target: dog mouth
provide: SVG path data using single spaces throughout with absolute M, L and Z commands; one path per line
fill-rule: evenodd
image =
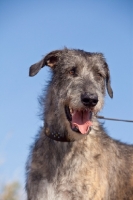
M 88 108 L 80 110 L 73 110 L 75 109 L 68 107 L 70 106 L 65 106 L 65 110 L 66 116 L 69 122 L 70 122 L 71 128 L 74 131 L 82 134 L 86 134 L 90 131 L 92 124 L 91 117 L 92 119 L 92 111 L 89 109 Z

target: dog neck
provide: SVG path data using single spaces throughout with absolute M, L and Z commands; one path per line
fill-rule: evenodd
M 80 140 L 86 137 L 88 136 L 86 135 L 88 135 L 91 130 L 88 132 L 89 133 L 85 135 L 78 133 L 77 133 L 73 131 L 72 130 L 70 134 L 69 135 L 67 131 L 66 130 L 64 134 L 60 134 L 60 132 L 55 131 L 51 131 L 49 127 L 47 126 L 45 126 L 45 130 L 44 131 L 46 136 L 53 140 L 59 141 L 62 142 L 72 142 Z

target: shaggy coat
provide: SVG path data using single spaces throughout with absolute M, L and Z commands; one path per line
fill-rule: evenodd
M 45 96 L 41 97 L 41 102 L 43 106 L 43 115 L 44 125 L 40 130 L 38 135 L 31 149 L 27 164 L 27 178 L 26 182 L 27 198 L 29 200 L 133 200 L 133 146 L 124 144 L 109 137 L 101 124 L 97 120 L 96 115 L 102 108 L 104 104 L 105 89 L 107 88 L 108 93 L 111 98 L 113 97 L 113 92 L 110 85 L 110 76 L 109 69 L 104 57 L 101 53 L 90 53 L 80 50 L 72 50 L 65 48 L 66 49 L 54 51 L 48 54 L 39 62 L 31 66 L 30 71 L 30 76 L 36 75 L 40 69 L 46 65 L 52 69 L 52 78 L 47 88 L 47 92 Z M 74 118 L 76 114 L 78 119 Z M 82 120 L 82 124 L 78 122 Z

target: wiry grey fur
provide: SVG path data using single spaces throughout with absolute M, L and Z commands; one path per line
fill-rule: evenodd
M 52 78 L 47 89 L 46 99 L 42 98 L 42 104 L 45 103 L 44 110 L 44 127 L 42 127 L 32 147 L 29 159 L 27 165 L 27 179 L 26 183 L 27 197 L 28 200 L 133 200 L 133 146 L 124 144 L 110 138 L 106 133 L 103 127 L 97 120 L 96 115 L 102 108 L 104 104 L 105 88 L 112 99 L 113 93 L 110 84 L 110 75 L 108 66 L 102 54 L 98 53 L 90 53 L 80 50 L 72 50 L 65 48 L 66 49 L 54 51 L 45 56 L 43 60 L 31 66 L 30 71 L 30 76 L 34 76 L 43 66 L 47 65 L 52 68 Z M 85 135 L 75 132 L 71 127 L 64 108 L 66 105 L 76 110 L 90 109 L 93 114 L 91 119 L 92 123 L 91 130 Z M 89 104 L 85 105 L 82 100 L 82 98 L 85 94 L 89 100 L 92 95 L 97 97 L 99 101 L 94 104 L 96 105 Z M 62 142 L 51 139 L 50 137 L 55 137 L 51 134 L 55 134 L 56 139 L 64 138 L 69 142 Z

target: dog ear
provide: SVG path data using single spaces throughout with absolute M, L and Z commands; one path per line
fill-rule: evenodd
M 106 70 L 107 68 L 106 81 L 106 86 L 108 93 L 111 98 L 113 98 L 113 91 L 111 87 L 111 83 L 110 72 L 107 64 L 105 61 Z
M 44 67 L 46 65 L 52 68 L 54 68 L 56 66 L 58 59 L 61 54 L 62 51 L 60 50 L 55 50 L 57 51 L 53 51 L 48 54 L 40 61 L 32 65 L 31 66 L 29 70 L 29 76 L 34 76 L 38 73 L 40 69 Z

